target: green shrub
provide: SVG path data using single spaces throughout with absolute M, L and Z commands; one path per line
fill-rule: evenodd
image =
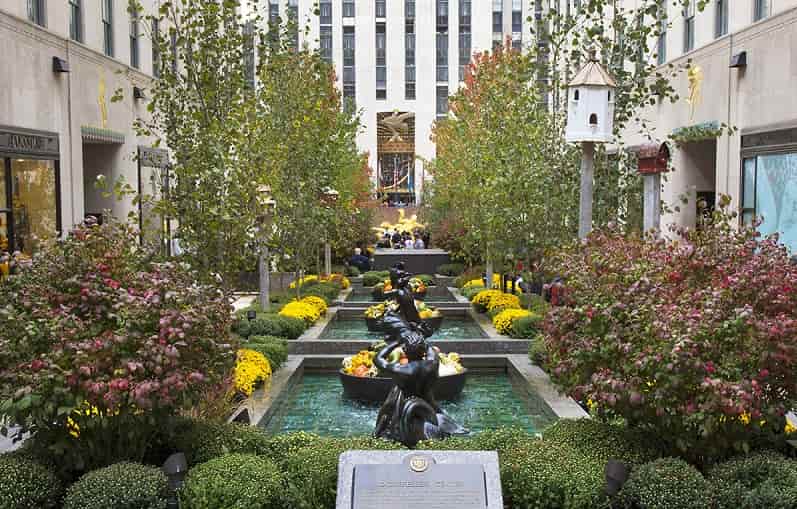
M 315 434 L 302 431 L 274 435 L 269 438 L 268 447 L 268 451 L 261 453 L 273 461 L 274 463 L 282 468 L 289 457 L 294 454 L 300 449 L 328 440 Z
M 669 458 L 655 460 L 633 469 L 620 494 L 620 498 L 626 507 L 637 509 L 704 509 L 712 506 L 712 499 L 710 485 L 696 469 L 681 459 Z
M 544 317 L 548 310 L 549 305 L 541 295 L 525 293 L 520 296 L 521 308 L 529 310 L 543 317 Z
M 334 282 L 323 282 L 319 283 L 315 283 L 310 286 L 302 286 L 300 295 L 305 296 L 313 295 L 318 296 L 324 299 L 328 305 L 333 301 L 336 300 L 342 288 L 341 284 Z
M 519 446 L 506 450 L 500 459 L 502 486 L 505 505 L 515 508 L 556 509 L 591 509 L 606 506 L 607 498 L 603 491 L 604 481 L 604 465 L 587 458 L 571 447 L 541 440 L 523 442 Z
M 759 508 L 776 509 L 797 509 L 797 462 L 774 452 L 762 451 L 748 456 L 735 458 L 719 465 L 710 470 L 708 478 L 714 489 L 716 505 L 718 509 L 755 509 Z
M 429 286 L 433 286 L 436 284 L 433 276 L 426 274 L 422 274 L 415 276 L 415 277 L 421 280 L 427 287 Z
M 518 339 L 533 339 L 539 334 L 542 326 L 543 317 L 539 314 L 533 313 L 531 315 L 519 318 L 513 321 L 510 337 Z
M 229 454 L 194 467 L 189 472 L 180 493 L 181 507 L 185 509 L 280 509 L 284 506 L 282 502 L 282 481 L 280 473 L 276 466 L 267 458 L 246 454 Z
M 306 329 L 306 324 L 302 319 L 274 314 L 262 315 L 249 323 L 249 336 L 272 336 L 290 339 L 297 339 Z
M 243 338 L 248 338 L 251 334 L 251 322 L 245 318 L 239 319 L 234 322 L 232 330 L 237 334 Z
M 357 277 L 361 275 L 359 268 L 355 266 L 346 266 L 344 274 L 348 277 Z
M 167 507 L 168 486 L 166 476 L 159 468 L 136 463 L 122 462 L 97 470 L 92 471 L 84 475 L 68 489 L 63 505 L 63 509 L 104 509 L 113 508 L 136 509 L 163 509 Z
M 469 281 L 478 279 L 482 279 L 485 272 L 485 266 L 475 266 L 465 270 L 459 275 L 454 279 L 454 285 L 459 288 L 462 288 L 463 285 Z
M 547 352 L 542 334 L 539 334 L 529 341 L 529 357 L 532 363 L 538 366 L 544 366 L 547 362 Z
M 449 264 L 443 264 L 437 267 L 436 272 L 441 275 L 448 276 L 458 276 L 462 274 L 464 270 L 464 265 L 457 263 L 451 263 Z
M 264 355 L 269 361 L 272 371 L 275 371 L 281 367 L 287 359 L 288 355 L 288 347 L 285 339 L 273 336 L 250 336 L 247 343 L 242 347 L 257 351 Z
M 338 467 L 338 460 L 341 453 L 351 449 L 393 450 L 402 448 L 399 444 L 384 440 L 361 437 L 341 439 L 323 439 L 289 453 L 284 462 L 284 469 L 287 486 L 285 506 L 294 509 L 310 509 L 335 507 Z
M 178 424 L 171 440 L 174 450 L 185 452 L 189 465 L 193 465 L 206 462 L 214 458 L 230 453 L 238 453 L 264 455 L 268 455 L 271 449 L 270 438 L 260 427 L 234 423 L 221 423 L 186 419 Z
M 382 282 L 390 277 L 389 271 L 368 271 L 363 274 L 363 286 L 368 287 L 374 286 L 378 283 Z
M 604 465 L 611 459 L 621 461 L 629 465 L 639 465 L 660 457 L 660 451 L 652 445 L 655 441 L 645 434 L 620 425 L 606 423 L 596 419 L 562 419 L 547 427 L 543 432 L 544 440 L 553 443 L 570 447 L 592 460 Z
M 29 509 L 52 508 L 56 506 L 62 491 L 60 482 L 54 474 L 46 468 L 38 463 L 11 453 L 0 455 L 0 509 Z
M 484 287 L 471 287 L 464 289 L 460 290 L 461 295 L 462 295 L 470 301 L 480 292 L 484 290 Z

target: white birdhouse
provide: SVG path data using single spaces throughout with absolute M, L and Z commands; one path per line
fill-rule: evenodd
M 601 65 L 593 53 L 589 61 L 578 73 L 568 86 L 568 116 L 566 128 L 566 142 L 589 142 L 606 143 L 612 140 L 614 110 L 616 83 L 610 75 Z

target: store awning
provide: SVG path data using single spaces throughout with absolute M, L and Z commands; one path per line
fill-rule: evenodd
M 92 144 L 124 144 L 125 140 L 125 135 L 122 133 L 102 128 L 87 126 L 81 126 L 81 134 L 83 143 Z
M 658 144 L 657 142 L 636 147 L 636 151 L 638 163 L 638 172 L 643 175 L 650 174 L 662 173 L 667 171 L 670 157 L 670 151 L 667 143 Z

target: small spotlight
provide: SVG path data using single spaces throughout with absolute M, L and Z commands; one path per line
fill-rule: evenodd
M 69 65 L 68 61 L 55 56 L 52 59 L 52 64 L 53 72 L 60 73 L 66 73 L 70 72 Z
M 629 475 L 629 468 L 624 464 L 616 460 L 609 460 L 605 467 L 606 493 L 610 496 L 616 496 L 620 491 L 627 480 Z
M 135 86 L 133 88 L 133 95 L 134 99 L 138 100 L 145 99 L 146 97 L 142 88 Z
M 167 458 L 162 467 L 162 469 L 168 480 L 170 495 L 167 507 L 172 508 L 176 508 L 180 506 L 176 495 L 178 490 L 182 487 L 188 468 L 187 461 L 183 452 L 173 454 Z
M 746 51 L 741 51 L 731 57 L 730 68 L 743 68 L 747 66 L 747 55 Z
M 255 310 L 248 310 L 246 314 L 247 318 L 248 321 L 252 321 L 256 319 L 257 314 Z

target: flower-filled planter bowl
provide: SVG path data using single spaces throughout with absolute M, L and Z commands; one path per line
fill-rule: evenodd
M 388 377 L 359 377 L 347 374 L 341 369 L 339 375 L 345 397 L 365 401 L 380 402 L 384 401 L 394 385 L 392 379 Z M 468 369 L 464 369 L 462 372 L 452 375 L 439 377 L 434 390 L 435 398 L 439 400 L 449 400 L 458 397 L 464 388 L 466 382 Z

